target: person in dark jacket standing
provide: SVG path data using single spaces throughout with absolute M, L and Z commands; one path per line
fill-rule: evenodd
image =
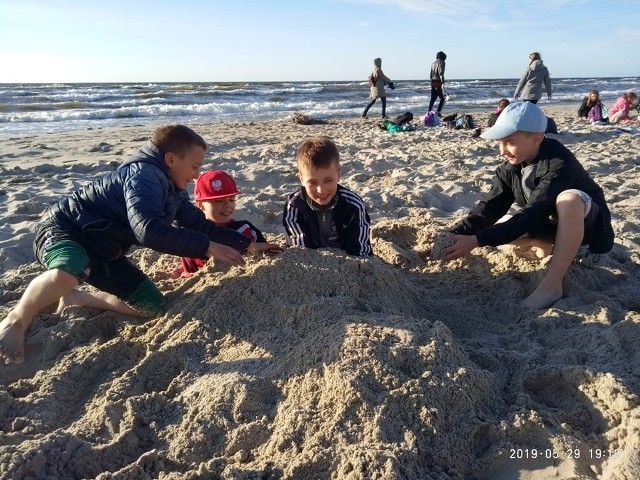
M 444 90 L 445 78 L 446 54 L 440 50 L 436 55 L 436 60 L 432 63 L 430 72 L 431 96 L 428 111 L 432 111 L 436 99 L 440 99 L 436 114 L 440 115 L 445 101 Z
M 395 89 L 395 86 L 390 78 L 384 74 L 381 68 L 382 61 L 381 58 L 374 58 L 374 67 L 370 77 L 373 81 L 370 84 L 370 101 L 366 106 L 361 117 L 366 118 L 369 110 L 374 104 L 379 97 L 382 105 L 382 110 L 381 114 L 382 118 L 386 118 L 386 98 L 385 85 L 388 85 L 391 90 Z
M 207 145 L 203 138 L 185 125 L 168 125 L 156 129 L 150 141 L 115 171 L 96 180 L 50 207 L 37 229 L 34 244 L 35 257 L 47 270 L 31 281 L 18 303 L 0 323 L 0 363 L 20 363 L 24 361 L 24 337 L 36 314 L 48 305 L 57 302 L 59 311 L 69 304 L 145 317 L 157 315 L 164 307 L 164 297 L 154 283 L 125 256 L 132 245 L 143 246 L 164 253 L 198 258 L 212 257 L 235 265 L 245 263 L 242 254 L 280 248 L 268 243 L 260 244 L 237 232 L 219 227 L 205 219 L 204 215 L 189 199 L 186 187 L 196 176 L 205 158 Z M 76 290 L 83 281 L 91 285 L 98 291 Z
M 572 153 L 558 141 L 544 136 L 547 120 L 545 114 L 534 104 L 527 102 L 517 102 L 509 105 L 498 118 L 495 125 L 482 134 L 484 138 L 498 141 L 501 154 L 506 161 L 497 168 L 494 184 L 486 199 L 479 202 L 466 217 L 451 229 L 453 245 L 444 250 L 445 261 L 462 257 L 478 246 L 495 246 L 511 243 L 521 246 L 540 247 L 548 251 L 553 243 L 552 257 L 546 274 L 534 292 L 521 303 L 527 309 L 545 309 L 563 296 L 562 279 L 574 259 L 581 245 L 588 245 L 589 254 L 601 254 L 612 250 L 614 238 L 610 213 L 602 190 L 592 179 Z M 508 211 L 514 202 L 521 208 L 506 221 L 498 222 Z
M 529 102 L 536 104 L 542 96 L 542 85 L 546 90 L 548 99 L 551 100 L 552 96 L 552 90 L 551 81 L 547 67 L 543 63 L 539 52 L 532 52 L 529 56 L 529 64 L 522 76 L 517 86 L 514 94 L 514 98 Z
M 289 195 L 284 208 L 283 217 L 287 245 L 308 248 L 339 248 L 354 256 L 373 256 L 370 240 L 370 219 L 363 201 L 356 193 L 338 184 L 340 177 L 339 154 L 335 143 L 326 137 L 310 137 L 304 141 L 297 151 L 296 160 L 302 188 Z

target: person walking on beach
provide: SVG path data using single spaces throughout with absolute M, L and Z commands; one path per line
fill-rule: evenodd
M 430 73 L 431 95 L 428 111 L 432 111 L 436 99 L 440 99 L 437 111 L 438 116 L 440 116 L 445 102 L 444 88 L 445 80 L 445 68 L 446 64 L 445 61 L 447 57 L 445 53 L 439 50 L 436 55 L 436 60 L 432 63 Z
M 373 81 L 370 81 L 370 101 L 366 106 L 362 115 L 365 119 L 369 110 L 374 104 L 378 98 L 381 100 L 382 108 L 382 112 L 381 114 L 382 118 L 387 118 L 386 113 L 386 94 L 384 86 L 388 85 L 391 90 L 396 89 L 391 79 L 384 74 L 381 68 L 382 61 L 381 58 L 374 58 L 374 67 L 370 77 Z
M 552 88 L 551 81 L 547 67 L 543 64 L 540 53 L 536 52 L 532 52 L 529 56 L 529 64 L 522 76 L 518 84 L 514 94 L 514 98 L 529 102 L 536 104 L 542 96 L 542 85 L 546 90 L 548 99 L 551 100 L 552 96 Z
M 277 245 L 255 242 L 238 232 L 220 227 L 205 219 L 205 215 L 190 200 L 185 188 L 196 176 L 205 159 L 207 144 L 200 135 L 184 125 L 169 125 L 156 128 L 151 139 L 113 172 L 95 180 L 52 206 L 46 211 L 36 231 L 34 250 L 37 259 L 47 270 L 32 280 L 17 304 L 0 323 L 0 363 L 22 363 L 24 359 L 24 337 L 35 315 L 48 305 L 58 302 L 58 312 L 70 304 L 142 317 L 153 317 L 163 311 L 165 299 L 158 287 L 125 256 L 132 245 L 139 245 L 164 253 L 195 258 L 211 257 L 235 265 L 244 263 L 243 255 L 282 249 Z M 84 282 L 95 287 L 95 291 L 75 289 Z

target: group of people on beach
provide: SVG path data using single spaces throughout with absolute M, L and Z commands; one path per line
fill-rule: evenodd
M 234 179 L 227 173 L 216 169 L 199 175 L 207 149 L 205 139 L 184 124 L 158 127 L 149 141 L 112 173 L 97 179 L 48 208 L 37 228 L 34 243 L 35 258 L 47 269 L 30 282 L 17 304 L 0 323 L 0 362 L 17 363 L 24 361 L 24 337 L 37 313 L 57 301 L 58 311 L 70 304 L 144 317 L 156 316 L 164 310 L 165 298 L 153 281 L 126 256 L 134 244 L 181 257 L 184 274 L 194 273 L 211 259 L 233 265 L 243 264 L 245 255 L 282 252 L 283 246 L 267 242 L 263 234 L 249 222 L 234 219 L 235 200 L 239 192 Z M 508 244 L 535 248 L 543 256 L 552 255 L 545 276 L 533 293 L 522 301 L 524 309 L 545 309 L 563 296 L 562 279 L 582 247 L 590 255 L 606 253 L 614 246 L 610 214 L 602 191 L 569 150 L 558 141 L 544 136 L 548 117 L 532 102 L 513 102 L 506 106 L 482 137 L 497 141 L 504 162 L 497 169 L 492 190 L 464 218 L 445 233 L 449 245 L 442 254 L 445 262 L 465 256 L 475 248 Z M 288 247 L 341 249 L 348 254 L 365 257 L 374 255 L 370 240 L 370 220 L 365 203 L 358 194 L 340 184 L 341 172 L 339 148 L 329 137 L 309 137 L 297 149 L 296 160 L 300 187 L 288 196 L 283 209 L 282 222 Z M 190 200 L 186 186 L 195 179 L 195 204 Z M 514 202 L 520 209 L 508 219 L 506 215 Z M 94 290 L 77 289 L 83 282 L 93 286 Z
M 633 92 L 625 92 L 607 111 L 601 103 L 598 90 L 592 90 L 583 100 L 578 112 L 578 117 L 586 119 L 593 123 L 599 122 L 616 123 L 630 119 L 629 112 L 634 109 L 640 109 L 637 95 Z M 517 85 L 512 98 L 537 104 L 543 94 L 543 86 L 550 101 L 552 97 L 552 84 L 548 69 L 544 64 L 540 52 L 531 52 L 529 56 L 529 62 Z M 447 97 L 444 90 L 446 61 L 447 55 L 440 50 L 436 55 L 436 59 L 431 65 L 429 78 L 431 90 L 431 96 L 427 112 L 433 111 L 434 103 L 440 99 L 435 113 L 440 117 Z M 369 77 L 375 80 L 370 83 L 370 99 L 361 116 L 366 118 L 371 107 L 380 99 L 382 107 L 381 115 L 383 119 L 387 118 L 386 112 L 387 102 L 385 86 L 395 89 L 393 81 L 382 72 L 382 58 L 375 58 L 373 71 Z M 501 99 L 500 104 L 494 114 L 498 114 L 505 107 L 504 102 L 509 99 Z
M 640 115 L 640 108 L 638 96 L 634 91 L 626 92 L 621 95 L 608 110 L 602 104 L 598 90 L 591 90 L 587 96 L 583 99 L 578 111 L 578 118 L 587 120 L 591 123 L 596 123 L 600 122 L 616 124 L 617 123 L 631 121 L 630 113 L 633 109 L 637 109 Z
M 543 64 L 540 52 L 532 52 L 529 56 L 529 64 L 519 81 L 513 96 L 514 99 L 519 99 L 536 104 L 542 96 L 542 86 L 546 89 L 548 99 L 552 99 L 552 88 L 550 76 L 547 67 Z M 447 95 L 445 93 L 445 72 L 447 55 L 442 51 L 437 51 L 435 60 L 431 65 L 429 77 L 431 96 L 427 111 L 433 111 L 436 100 L 440 100 L 436 110 L 436 115 L 441 116 Z M 389 85 L 391 89 L 396 89 L 393 81 L 382 72 L 382 58 L 375 58 L 373 71 L 370 76 L 370 99 L 361 116 L 365 119 L 370 109 L 375 103 L 377 99 L 381 100 L 382 110 L 381 114 L 382 118 L 386 118 L 386 95 L 385 86 Z

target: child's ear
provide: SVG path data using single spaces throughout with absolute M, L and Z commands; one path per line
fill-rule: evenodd
M 170 167 L 174 164 L 175 160 L 175 154 L 172 152 L 168 152 L 164 154 L 164 156 L 165 164 L 169 167 Z

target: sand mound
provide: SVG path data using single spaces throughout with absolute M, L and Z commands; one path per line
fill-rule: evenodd
M 495 478 L 504 478 L 523 461 L 509 458 L 509 449 L 521 444 L 536 445 L 539 449 L 562 452 L 608 445 L 630 455 L 637 435 L 636 397 L 613 375 L 577 367 L 528 365 L 527 354 L 498 344 L 492 349 L 460 343 L 429 305 L 438 286 L 427 279 L 403 273 L 378 259 L 359 259 L 326 251 L 293 250 L 221 273 L 210 266 L 169 293 L 172 302 L 167 315 L 144 323 L 128 321 L 110 313 L 93 314 L 87 322 L 87 310 L 68 308 L 62 323 L 56 315 L 40 315 L 28 343 L 32 349 L 42 343 L 41 361 L 50 368 L 13 383 L 0 394 L 0 418 L 4 431 L 0 468 L 7 478 L 166 478 L 248 478 L 468 478 L 491 467 Z M 611 348 L 616 338 L 601 346 L 595 331 L 565 347 L 572 363 L 580 352 Z M 464 317 L 463 308 L 449 305 L 448 315 Z M 580 466 L 572 459 L 574 469 L 587 471 L 595 461 Z M 548 328 L 541 324 L 531 328 L 531 335 Z

